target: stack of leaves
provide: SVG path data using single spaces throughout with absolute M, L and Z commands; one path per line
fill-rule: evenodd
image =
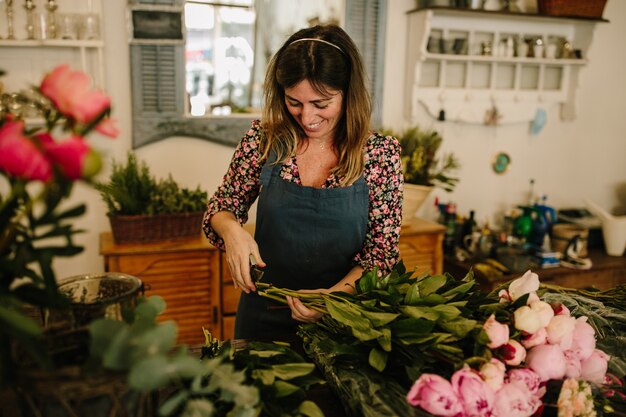
M 486 295 L 475 290 L 475 283 L 471 273 L 459 282 L 448 274 L 412 276 L 400 262 L 392 272 L 382 279 L 378 279 L 376 270 L 364 274 L 356 284 L 356 295 L 338 292 L 329 294 L 301 294 L 262 283 L 256 283 L 261 295 L 277 300 L 284 300 L 284 295 L 299 296 L 308 307 L 327 313 L 318 324 L 301 326 L 300 333 L 308 353 L 324 371 L 327 378 L 339 391 L 345 390 L 350 413 L 356 415 L 378 415 L 382 412 L 395 415 L 415 415 L 414 411 L 397 398 L 403 398 L 414 380 L 424 372 L 451 373 L 471 357 L 481 361 L 490 354 L 485 346 L 488 340 L 482 328 L 483 320 L 488 311 L 478 306 L 491 304 Z M 364 398 L 353 395 L 359 391 Z
M 106 319 L 97 320 L 90 325 L 92 365 L 101 363 L 104 368 L 128 373 L 128 383 L 131 388 L 144 392 L 166 389 L 173 393 L 159 408 L 159 416 L 199 415 L 252 417 L 257 416 L 279 417 L 287 415 L 294 416 L 323 417 L 322 413 L 314 403 L 306 399 L 306 389 L 323 381 L 314 374 L 314 364 L 307 362 L 288 347 L 275 344 L 252 343 L 236 351 L 229 343 L 222 344 L 205 332 L 207 342 L 203 354 L 210 356 L 202 359 L 189 353 L 185 347 L 175 347 L 177 326 L 173 321 L 157 323 L 155 319 L 165 308 L 164 300 L 156 295 L 147 299 L 141 299 L 137 308 L 125 315 L 125 321 Z

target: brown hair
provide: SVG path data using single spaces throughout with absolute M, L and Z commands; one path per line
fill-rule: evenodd
M 309 81 L 315 90 L 321 94 L 327 94 L 329 90 L 340 90 L 343 96 L 343 114 L 337 126 L 335 146 L 339 154 L 339 162 L 333 172 L 346 185 L 353 183 L 362 173 L 364 165 L 363 149 L 370 132 L 371 100 L 367 90 L 366 75 L 361 56 L 355 44 L 346 32 L 337 25 L 320 25 L 298 31 L 289 38 L 272 58 L 267 69 L 264 87 L 263 125 L 264 135 L 261 141 L 261 151 L 265 158 L 271 150 L 277 154 L 277 162 L 282 162 L 288 158 L 295 156 L 298 138 L 304 138 L 304 132 L 288 111 L 285 104 L 285 89 L 292 87 L 304 80 Z M 315 41 L 316 38 L 326 42 Z

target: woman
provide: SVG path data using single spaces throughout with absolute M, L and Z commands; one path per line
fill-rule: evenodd
M 395 138 L 372 133 L 369 129 L 371 106 L 365 82 L 365 72 L 359 52 L 350 37 L 338 26 L 330 25 L 303 29 L 291 36 L 272 58 L 266 73 L 262 121 L 255 121 L 238 146 L 222 184 L 210 200 L 202 225 L 206 235 L 214 244 L 226 251 L 226 258 L 235 286 L 242 289 L 235 325 L 235 339 L 278 339 L 293 335 L 299 322 L 315 322 L 321 314 L 306 307 L 296 298 L 288 298 L 288 308 L 258 295 L 250 273 L 250 259 L 264 269 L 263 281 L 279 287 L 315 291 L 352 291 L 354 283 L 364 271 L 378 267 L 380 275 L 387 272 L 397 263 L 402 199 L 402 179 L 399 144 Z M 259 196 L 254 238 L 240 226 L 247 221 L 248 209 Z

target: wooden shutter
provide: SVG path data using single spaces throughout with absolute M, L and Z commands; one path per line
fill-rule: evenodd
M 382 90 L 384 71 L 384 49 L 386 25 L 386 0 L 346 0 L 346 30 L 356 43 L 363 57 L 366 70 L 370 81 L 369 90 L 373 100 L 372 126 L 380 127 L 382 119 Z

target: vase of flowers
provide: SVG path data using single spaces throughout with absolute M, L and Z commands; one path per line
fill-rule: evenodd
M 425 130 L 416 125 L 396 133 L 390 130 L 384 130 L 385 134 L 391 135 L 397 138 L 401 146 L 401 158 L 403 166 L 404 183 L 403 226 L 410 224 L 416 212 L 431 192 L 433 188 L 438 187 L 450 192 L 454 189 L 459 180 L 454 174 L 461 167 L 458 159 L 451 153 L 446 153 L 442 155 L 437 155 L 444 138 L 435 130 Z
M 58 292 L 53 262 L 56 257 L 69 257 L 80 253 L 83 248 L 75 243 L 73 237 L 80 232 L 71 222 L 85 212 L 85 204 L 68 207 L 62 203 L 70 196 L 75 182 L 81 181 L 89 184 L 101 168 L 101 157 L 90 145 L 86 137 L 95 130 L 106 136 L 115 137 L 118 132 L 110 115 L 110 100 L 103 92 L 91 89 L 89 77 L 85 73 L 72 70 L 68 65 L 61 65 L 47 73 L 38 87 L 17 93 L 0 91 L 0 372 L 0 386 L 9 384 L 14 379 L 16 369 L 11 349 L 17 342 L 20 351 L 26 353 L 42 368 L 50 368 L 52 362 L 42 342 L 43 331 L 39 323 L 26 313 L 24 307 L 43 308 L 66 308 L 69 301 Z M 39 122 L 35 126 L 27 125 L 25 119 L 35 117 Z

